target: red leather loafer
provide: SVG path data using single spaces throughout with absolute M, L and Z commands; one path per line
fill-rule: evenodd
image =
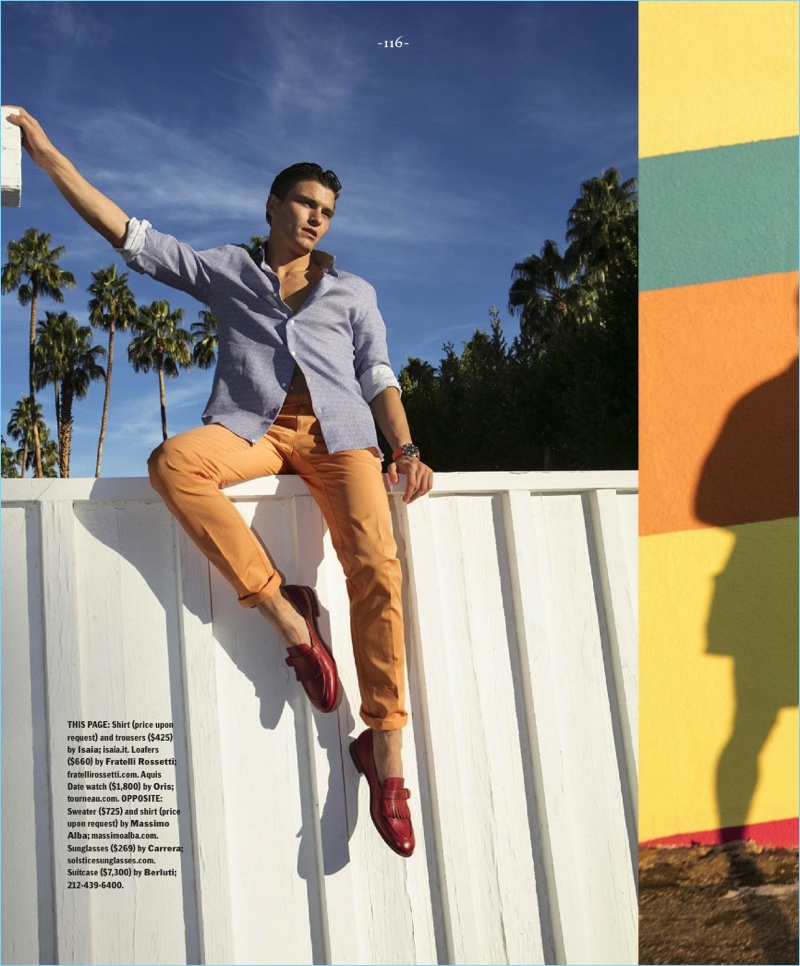
M 321 638 L 317 621 L 319 614 L 319 606 L 315 593 L 311 588 L 297 585 L 283 585 L 282 590 L 305 619 L 309 632 L 311 644 L 287 648 L 286 664 L 294 669 L 297 679 L 302 685 L 313 706 L 322 712 L 327 713 L 336 709 L 341 701 L 342 690 L 335 662 L 329 647 Z
M 404 786 L 404 778 L 387 778 L 383 785 L 379 781 L 373 757 L 373 734 L 371 729 L 366 729 L 350 745 L 350 755 L 358 772 L 366 777 L 370 790 L 370 810 L 373 823 L 384 840 L 394 852 L 404 857 L 412 856 L 415 846 L 415 841 L 410 812 L 407 802 L 411 793 Z

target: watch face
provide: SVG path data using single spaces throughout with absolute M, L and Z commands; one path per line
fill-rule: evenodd
M 420 449 L 413 443 L 411 444 L 403 444 L 397 449 L 393 455 L 393 458 L 407 457 L 416 458 L 420 458 Z

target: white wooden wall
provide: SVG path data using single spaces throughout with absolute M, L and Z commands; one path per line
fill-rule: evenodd
M 405 861 L 386 848 L 369 820 L 368 792 L 346 753 L 349 739 L 361 730 L 344 581 L 319 512 L 298 478 L 262 479 L 227 490 L 289 581 L 316 587 L 347 696 L 334 716 L 314 713 L 284 662 L 282 649 L 259 613 L 241 609 L 232 591 L 184 537 L 145 479 L 4 481 L 2 617 L 3 963 L 337 963 L 356 964 L 633 963 L 637 962 L 636 833 L 636 473 L 438 474 L 435 494 L 408 507 L 392 496 L 393 517 L 404 571 L 411 719 L 405 734 L 405 762 L 418 843 L 414 857 Z M 177 878 L 129 881 L 116 891 L 67 890 L 66 735 L 68 719 L 136 717 L 175 722 L 175 803 L 181 810 L 174 838 L 184 846 Z

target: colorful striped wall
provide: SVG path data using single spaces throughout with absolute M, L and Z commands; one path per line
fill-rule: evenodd
M 793 2 L 645 2 L 640 4 L 640 204 L 641 248 L 640 355 L 640 843 L 710 843 L 746 837 L 765 845 L 797 844 L 798 775 L 798 5 Z

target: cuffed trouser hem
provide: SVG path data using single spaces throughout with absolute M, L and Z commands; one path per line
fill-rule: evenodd
M 264 586 L 259 592 L 238 597 L 239 603 L 246 608 L 251 609 L 271 599 L 279 591 L 283 581 L 278 573 L 274 572 Z
M 386 731 L 399 730 L 405 727 L 408 722 L 408 714 L 405 712 L 396 712 L 385 718 L 377 718 L 365 713 L 363 705 L 359 713 L 362 720 L 370 729 L 378 731 Z

